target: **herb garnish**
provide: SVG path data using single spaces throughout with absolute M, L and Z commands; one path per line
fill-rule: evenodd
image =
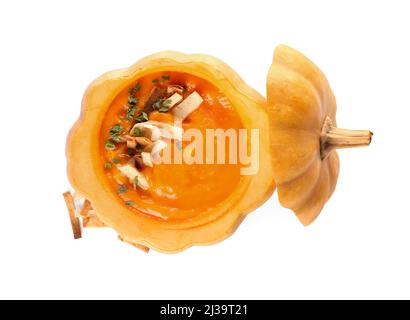
M 161 113 L 165 113 L 169 111 L 169 107 L 161 106 L 163 107 L 161 107 L 157 110 Z
M 134 118 L 135 114 L 137 110 L 135 107 L 129 107 L 128 111 L 127 109 L 126 118 L 130 121 L 132 121 Z
M 161 105 L 159 109 L 158 107 L 158 111 L 164 113 L 168 112 L 169 110 L 169 108 L 172 102 L 170 99 L 166 99 L 161 102 Z
M 136 127 L 132 130 L 132 136 L 137 137 L 143 136 L 142 135 L 142 130 L 140 128 Z
M 104 168 L 107 169 L 111 169 L 112 168 L 112 164 L 110 162 L 106 162 L 105 164 L 104 162 Z
M 153 108 L 157 110 L 161 107 L 161 99 L 160 99 L 153 104 Z
M 124 185 L 120 185 L 120 186 L 117 191 L 119 193 L 117 194 L 122 194 L 127 192 L 128 190 L 126 186 Z
M 168 75 L 163 75 L 162 78 L 162 80 L 166 80 L 164 81 L 170 80 L 170 76 Z
M 154 79 L 153 78 L 152 83 L 157 83 L 158 81 L 158 79 Z
M 112 151 L 116 149 L 116 145 L 114 141 L 112 140 L 107 140 L 105 144 L 105 148 L 110 151 Z
M 139 92 L 141 88 L 141 85 L 138 81 L 135 86 L 136 87 L 132 87 L 128 89 L 128 92 L 131 97 L 134 93 L 135 93 Z
M 148 121 L 148 116 L 146 112 L 142 112 L 136 119 L 136 121 L 140 123 L 140 122 L 144 122 Z
M 116 124 L 110 129 L 109 133 L 111 137 L 112 140 L 117 143 L 122 141 L 121 140 L 120 135 L 124 128 L 120 124 Z
M 128 97 L 128 103 L 129 107 L 126 113 L 126 119 L 130 121 L 133 121 L 137 110 L 136 106 L 137 106 L 139 102 L 139 98 L 135 97 L 134 94 L 140 91 L 141 87 L 141 85 L 138 81 L 135 86 L 128 89 L 129 96 Z
M 139 100 L 139 99 L 131 95 L 128 98 L 128 103 L 130 106 L 134 106 L 138 104 Z
M 138 185 L 138 176 L 134 177 L 133 181 L 132 181 L 134 189 L 136 189 Z
M 114 125 L 110 130 L 110 135 L 116 134 L 120 133 L 123 129 L 122 125 L 118 124 Z
M 153 106 L 154 109 L 159 111 L 160 112 L 165 113 L 169 111 L 169 108 L 172 102 L 170 99 L 160 99 L 154 103 Z
M 115 165 L 116 164 L 120 163 L 120 160 L 119 159 L 114 157 L 113 159 L 112 157 L 112 161 Z
M 130 206 L 136 205 L 135 204 L 135 202 L 131 200 L 127 200 L 129 201 L 125 201 L 125 205 Z

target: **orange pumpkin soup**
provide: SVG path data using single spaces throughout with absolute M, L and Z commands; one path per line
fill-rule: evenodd
M 230 196 L 240 181 L 241 163 L 218 163 L 214 161 L 204 161 L 197 163 L 186 163 L 183 156 L 188 152 L 193 158 L 198 150 L 202 150 L 206 155 L 205 140 L 207 129 L 240 130 L 243 126 L 241 119 L 226 97 L 217 88 L 207 81 L 186 73 L 170 72 L 162 72 L 149 75 L 139 79 L 121 92 L 113 101 L 102 123 L 100 138 L 102 162 L 111 185 L 126 206 L 138 213 L 143 213 L 160 219 L 171 220 L 187 219 L 216 206 Z M 182 138 L 179 134 L 190 129 L 196 129 L 204 138 L 202 149 L 192 151 L 192 140 Z M 171 162 L 162 163 L 157 159 L 166 153 L 173 156 Z

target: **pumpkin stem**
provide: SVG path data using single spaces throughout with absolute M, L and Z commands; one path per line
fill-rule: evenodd
M 373 133 L 368 130 L 357 130 L 341 129 L 334 126 L 333 123 L 329 117 L 327 117 L 323 126 L 321 136 L 321 155 L 322 159 L 326 158 L 332 150 L 336 149 L 358 147 L 364 146 L 368 146 L 371 142 Z

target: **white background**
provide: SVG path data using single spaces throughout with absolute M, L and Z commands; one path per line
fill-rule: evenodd
M 0 1 L 0 49 L 1 167 L 0 184 L 1 198 L 0 221 L 0 298 L 216 298 L 410 298 L 409 128 L 410 106 L 410 8 L 407 1 L 175 1 Z M 215 55 L 229 64 L 253 87 L 265 95 L 265 79 L 275 46 L 283 42 L 303 52 L 320 66 L 329 78 L 338 100 L 338 121 L 340 126 L 357 129 L 371 129 L 375 134 L 370 148 L 340 151 L 341 173 L 336 192 L 316 222 L 308 228 L 302 227 L 290 211 L 280 208 L 276 196 L 249 216 L 233 236 L 218 245 L 192 248 L 178 255 L 167 255 L 151 252 L 148 256 L 118 241 L 114 232 L 107 230 L 86 230 L 83 240 L 73 241 L 62 193 L 69 187 L 65 171 L 65 140 L 67 132 L 79 114 L 81 97 L 88 83 L 105 71 L 128 66 L 143 56 L 160 50 L 171 49 L 189 53 L 199 52 Z

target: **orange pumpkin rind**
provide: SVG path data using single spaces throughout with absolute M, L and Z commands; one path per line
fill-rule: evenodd
M 96 79 L 87 89 L 83 98 L 81 116 L 71 130 L 68 137 L 66 151 L 68 177 L 73 188 L 91 202 L 98 218 L 102 223 L 116 230 L 124 241 L 154 249 L 161 252 L 170 253 L 178 252 L 194 245 L 204 245 L 216 243 L 228 237 L 234 232 L 246 215 L 270 197 L 276 187 L 272 177 L 272 165 L 269 149 L 269 123 L 265 98 L 250 87 L 227 65 L 214 57 L 199 54 L 189 55 L 169 51 L 155 54 L 142 59 L 129 68 L 109 72 Z M 243 176 L 237 188 L 225 201 L 203 214 L 199 214 L 197 218 L 185 221 L 162 221 L 143 214 L 136 214 L 127 208 L 115 193 L 111 189 L 103 168 L 99 151 L 99 136 L 101 123 L 113 99 L 123 90 L 142 77 L 151 73 L 167 71 L 176 71 L 190 74 L 202 78 L 217 87 L 230 101 L 237 111 L 246 128 L 260 128 L 260 145 L 264 147 L 265 152 L 261 151 L 259 157 L 260 172 L 253 176 Z
M 279 198 L 281 205 L 292 210 L 303 225 L 308 225 L 315 220 L 328 200 L 332 195 L 335 189 L 339 172 L 339 160 L 336 149 L 370 145 L 372 134 L 369 130 L 352 130 L 340 129 L 336 127 L 336 100 L 326 77 L 316 65 L 303 55 L 295 50 L 283 45 L 277 47 L 267 78 L 267 96 L 270 118 L 271 145 L 273 166 L 273 176 L 277 185 Z

